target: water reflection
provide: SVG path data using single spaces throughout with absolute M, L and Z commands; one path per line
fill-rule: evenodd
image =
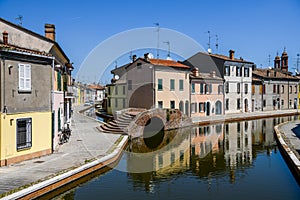
M 164 137 L 158 148 L 154 149 L 150 149 L 139 139 L 134 140 L 130 143 L 129 152 L 126 156 L 128 174 L 132 181 L 135 188 L 141 188 L 150 193 L 153 189 L 153 184 L 159 180 L 169 179 L 179 174 L 186 173 L 191 173 L 200 178 L 210 179 L 211 178 L 227 176 L 230 183 L 235 183 L 237 170 L 244 170 L 252 167 L 252 163 L 259 151 L 267 150 L 267 154 L 276 149 L 276 143 L 273 132 L 274 126 L 278 124 L 286 121 L 295 119 L 295 117 L 284 117 L 280 118 L 269 118 L 259 120 L 220 124 L 180 129 L 165 132 Z

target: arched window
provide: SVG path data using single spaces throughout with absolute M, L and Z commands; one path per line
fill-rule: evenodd
M 218 100 L 215 104 L 215 110 L 216 108 L 215 114 L 217 115 L 221 115 L 222 113 L 222 103 L 219 101 Z

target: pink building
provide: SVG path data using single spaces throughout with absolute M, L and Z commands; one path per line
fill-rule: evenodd
M 202 117 L 207 116 L 222 115 L 224 114 L 223 103 L 223 97 L 224 99 L 223 90 L 223 80 L 221 77 L 217 77 L 215 72 L 213 71 L 210 73 L 199 73 L 197 68 L 195 68 L 190 76 L 191 88 L 191 117 Z

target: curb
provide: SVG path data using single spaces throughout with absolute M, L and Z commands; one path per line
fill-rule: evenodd
M 286 142 L 282 136 L 284 136 L 284 133 L 282 133 L 279 131 L 279 127 L 289 123 L 291 122 L 287 122 L 277 125 L 274 127 L 276 139 L 279 145 L 278 145 L 283 155 L 283 156 L 287 163 L 295 178 L 299 185 L 300 185 L 300 161 L 295 154 L 288 144 Z
M 126 145 L 128 141 L 128 136 L 124 136 L 120 142 L 113 152 L 101 158 L 91 162 L 92 163 L 85 164 L 77 168 L 57 176 L 50 179 L 34 185 L 22 190 L 2 198 L 3 200 L 16 199 L 29 199 L 36 198 L 61 187 L 74 181 L 95 171 L 103 168 L 114 163 L 122 154 L 123 149 Z

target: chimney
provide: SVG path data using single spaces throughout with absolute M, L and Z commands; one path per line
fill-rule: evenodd
M 135 54 L 134 56 L 133 54 L 132 59 L 133 62 L 136 61 L 137 56 Z
M 215 71 L 211 71 L 210 74 L 211 77 L 214 78 L 215 78 L 216 72 Z
M 234 55 L 235 51 L 233 50 L 229 50 L 229 58 L 232 60 L 234 60 Z
M 55 25 L 53 24 L 45 24 L 45 37 L 53 41 L 55 41 Z
M 147 54 L 144 54 L 144 59 L 147 61 L 149 61 L 149 53 L 145 53 Z
M 2 34 L 3 34 L 3 44 L 6 45 L 8 44 L 8 34 L 5 30 Z
M 193 76 L 197 77 L 198 75 L 199 77 L 199 73 L 198 68 L 194 68 L 192 71 Z

